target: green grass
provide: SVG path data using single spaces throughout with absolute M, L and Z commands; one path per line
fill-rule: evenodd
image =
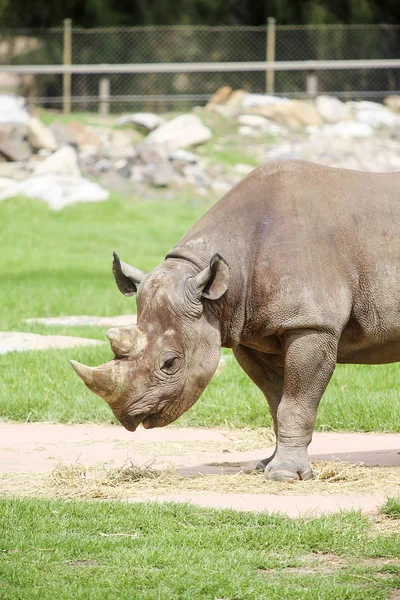
M 35 332 L 105 338 L 102 328 L 79 327 L 67 328 L 23 324 L 23 318 L 75 314 L 111 315 L 135 312 L 135 300 L 119 294 L 111 272 L 112 251 L 117 250 L 122 258 L 145 270 L 153 269 L 188 228 L 207 208 L 209 204 L 181 195 L 176 201 L 153 203 L 114 196 L 110 201 L 98 204 L 77 205 L 56 213 L 50 211 L 45 204 L 21 199 L 0 202 L 0 331 L 21 330 Z M 73 358 L 92 365 L 103 363 L 112 357 L 109 345 L 100 347 L 38 352 L 12 353 L 0 356 L 0 418 L 31 421 L 46 420 L 66 422 L 114 422 L 111 413 L 103 401 L 87 391 L 70 367 L 68 359 Z M 321 403 L 316 427 L 321 430 L 400 431 L 400 404 L 398 400 L 398 364 L 382 366 L 339 366 Z M 271 423 L 264 398 L 236 363 L 229 350 L 224 351 L 228 359 L 225 371 L 213 380 L 197 404 L 177 421 L 179 425 L 254 427 Z
M 100 503 L 24 500 L 2 500 L 0 504 L 0 597 L 5 600 L 90 599 L 190 600 L 195 599 L 298 600 L 302 599 L 315 600 L 377 600 L 389 598 L 392 590 L 400 586 L 400 537 L 396 534 L 378 534 L 368 520 L 356 512 L 344 513 L 312 519 L 290 519 L 284 516 L 204 509 L 187 505 L 146 503 L 132 504 L 104 502 Z
M 389 497 L 381 508 L 381 513 L 395 519 L 400 519 L 400 496 L 396 497 Z

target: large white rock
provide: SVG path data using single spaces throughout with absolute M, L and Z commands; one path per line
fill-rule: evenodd
M 75 176 L 52 174 L 34 175 L 25 180 L 16 182 L 1 191 L 0 192 L 0 201 L 17 196 L 23 196 L 36 199 L 41 199 L 48 203 L 49 207 L 56 211 L 60 210 L 69 205 L 81 202 L 97 202 L 107 200 L 109 196 L 109 192 L 96 183 L 81 177 Z
M 75 177 L 80 177 L 80 170 L 78 164 L 78 159 L 76 151 L 70 146 L 63 146 L 42 162 L 38 163 L 35 169 L 35 174 L 50 174 L 67 175 Z
M 351 114 L 349 108 L 346 104 L 335 97 L 325 95 L 321 95 L 316 98 L 315 102 L 316 108 L 320 115 L 326 122 L 331 123 L 336 123 L 350 118 Z
M 28 138 L 31 145 L 35 150 L 39 150 L 43 149 L 46 150 L 55 151 L 58 147 L 55 137 L 52 131 L 41 122 L 37 117 L 31 117 L 28 122 Z
M 268 105 L 272 105 L 281 104 L 289 102 L 289 99 L 287 98 L 264 94 L 252 94 L 248 93 L 243 98 L 241 105 L 243 108 L 247 108 Z
M 137 125 L 149 131 L 152 131 L 166 122 L 164 118 L 158 115 L 151 113 L 136 113 L 122 116 L 117 119 L 116 124 L 122 126 L 126 125 L 131 124 Z
M 25 106 L 25 101 L 22 97 L 9 94 L 0 94 L 0 123 L 10 123 L 27 124 L 30 119 L 29 113 Z
M 50 336 L 21 332 L 0 332 L 0 355 L 15 351 L 26 351 L 52 349 L 67 348 L 81 346 L 93 346 L 103 344 L 100 340 L 67 336 Z
M 156 145 L 160 144 L 164 145 L 169 149 L 183 148 L 204 143 L 211 139 L 212 135 L 211 131 L 208 127 L 204 126 L 200 119 L 196 115 L 190 114 L 185 114 L 175 118 L 156 129 L 145 139 L 146 143 Z
M 340 137 L 344 139 L 361 138 L 368 138 L 374 136 L 374 129 L 368 124 L 355 121 L 344 121 L 333 125 L 326 125 L 315 133 L 320 136 L 325 136 Z
M 392 128 L 400 126 L 400 115 L 394 113 L 387 109 L 381 110 L 371 109 L 365 109 L 357 110 L 356 117 L 359 122 L 370 125 L 372 127 L 378 128 L 383 127 Z

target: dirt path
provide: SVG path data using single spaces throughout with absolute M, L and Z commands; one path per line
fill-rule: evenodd
M 278 510 L 292 516 L 309 510 L 316 514 L 348 508 L 359 508 L 365 512 L 375 512 L 387 495 L 393 495 L 400 492 L 400 434 L 315 433 L 310 449 L 311 459 L 315 461 L 319 480 L 313 482 L 285 483 L 265 482 L 260 474 L 252 473 L 256 462 L 269 454 L 273 444 L 270 431 L 165 428 L 147 431 L 140 428 L 134 435 L 119 427 L 89 425 L 27 424 L 0 423 L 0 493 L 6 494 L 71 496 L 71 490 L 77 491 L 73 497 L 122 497 L 133 502 L 143 500 L 169 500 L 191 502 L 205 506 L 227 507 L 243 510 Z M 132 481 L 110 485 L 108 475 L 127 465 L 127 461 L 139 466 L 151 464 L 152 472 L 157 471 L 157 477 L 140 477 Z M 58 479 L 56 487 L 48 486 L 49 474 L 60 468 L 62 462 L 63 480 Z M 347 464 L 361 462 L 371 468 L 352 468 Z M 340 461 L 332 464 L 332 459 Z

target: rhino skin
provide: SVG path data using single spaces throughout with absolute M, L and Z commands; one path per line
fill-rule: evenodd
M 312 475 L 307 449 L 312 437 L 318 405 L 337 363 L 381 364 L 400 361 L 400 173 L 367 173 L 328 167 L 301 161 L 278 161 L 257 168 L 231 190 L 199 220 L 167 255 L 164 261 L 149 274 L 120 261 L 116 254 L 113 268 L 118 288 L 127 296 L 137 293 L 138 318 L 136 327 L 114 329 L 107 332 L 116 359 L 95 369 L 74 363 L 74 368 L 89 388 L 108 402 L 115 415 L 127 429 L 134 431 L 140 422 L 147 428 L 168 425 L 194 404 L 210 381 L 218 365 L 221 346 L 231 348 L 239 364 L 265 395 L 272 415 L 277 441 L 273 455 L 256 466 L 265 469 L 265 477 L 276 480 L 309 479 Z

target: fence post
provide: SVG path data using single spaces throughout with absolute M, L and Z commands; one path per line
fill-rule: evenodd
M 65 19 L 64 22 L 63 50 L 63 65 L 71 65 L 72 61 L 71 19 Z M 63 73 L 63 112 L 68 115 L 71 111 L 71 73 Z
M 313 99 L 317 96 L 318 92 L 318 75 L 314 72 L 315 73 L 311 73 L 307 74 L 306 79 L 306 94 L 309 98 Z
M 109 113 L 110 95 L 110 78 L 101 78 L 99 84 L 99 114 L 106 117 Z
M 275 56 L 276 24 L 275 18 L 269 16 L 267 27 L 266 52 L 266 58 L 267 62 L 275 62 Z M 266 72 L 266 90 L 267 94 L 274 95 L 274 70 L 269 68 Z

